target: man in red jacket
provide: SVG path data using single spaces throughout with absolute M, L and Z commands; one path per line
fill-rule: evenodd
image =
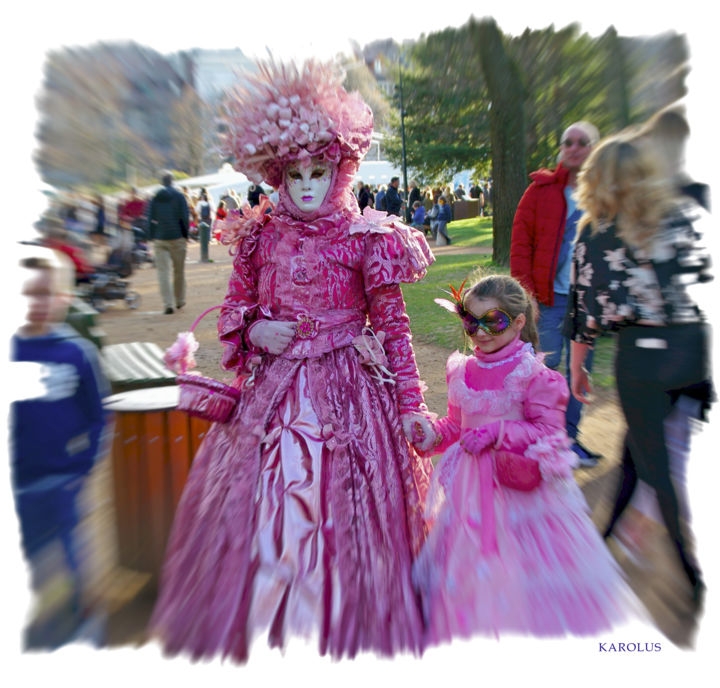
M 541 351 L 546 353 L 545 363 L 552 368 L 559 367 L 565 347 L 567 375 L 569 381 L 569 341 L 562 336 L 562 326 L 568 299 L 573 242 L 581 212 L 577 207 L 573 193 L 577 183 L 577 174 L 599 138 L 599 131 L 590 122 L 579 121 L 570 125 L 562 135 L 559 165 L 555 170 L 541 169 L 531 174 L 532 182 L 521 199 L 514 218 L 511 244 L 511 274 L 522 283 L 536 301 Z M 586 448 L 577 440 L 582 405 L 571 395 L 566 416 L 567 430 L 581 466 L 595 466 L 600 456 Z M 589 370 L 593 362 L 590 358 L 585 363 Z

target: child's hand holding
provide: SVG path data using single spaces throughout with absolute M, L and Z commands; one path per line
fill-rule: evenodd
M 402 421 L 404 434 L 410 443 L 421 453 L 430 449 L 436 441 L 436 434 L 430 420 L 420 413 L 411 413 L 403 416 Z

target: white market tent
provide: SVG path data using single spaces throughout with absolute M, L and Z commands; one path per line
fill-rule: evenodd
M 186 188 L 192 192 L 196 192 L 201 188 L 205 188 L 210 196 L 212 206 L 216 207 L 221 197 L 231 189 L 246 199 L 248 187 L 253 183 L 243 174 L 234 170 L 229 163 L 225 163 L 217 172 L 196 177 L 177 180 L 174 184 L 180 188 Z M 142 190 L 147 195 L 153 195 L 161 186 L 157 184 Z

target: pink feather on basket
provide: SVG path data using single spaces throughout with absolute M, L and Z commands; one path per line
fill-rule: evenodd
M 179 333 L 174 344 L 166 350 L 164 357 L 164 361 L 168 367 L 178 374 L 182 374 L 196 367 L 196 362 L 194 356 L 195 351 L 199 348 L 199 344 L 196 339 L 192 331 L 188 331 Z
M 220 306 L 213 306 L 198 316 L 188 331 L 179 333 L 174 344 L 165 351 L 164 362 L 178 374 L 177 381 L 180 391 L 177 409 L 212 422 L 225 423 L 232 414 L 241 396 L 240 390 L 217 380 L 194 373 L 187 374 L 188 370 L 196 367 L 194 353 L 200 346 L 192 332 L 203 317 Z

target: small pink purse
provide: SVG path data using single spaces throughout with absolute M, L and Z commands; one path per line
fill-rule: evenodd
M 528 492 L 537 488 L 542 480 L 538 461 L 517 453 L 498 449 L 502 442 L 504 434 L 504 420 L 501 420 L 498 436 L 494 446 L 495 472 L 498 483 L 512 489 Z
M 195 367 L 193 354 L 199 346 L 193 334 L 194 330 L 204 316 L 222 306 L 215 306 L 203 312 L 194 322 L 188 332 L 180 333 L 175 343 L 166 351 L 165 362 L 178 373 L 176 380 L 179 386 L 179 401 L 177 409 L 209 421 L 222 423 L 227 422 L 236 407 L 241 395 L 240 390 L 217 380 L 194 373 L 188 373 L 187 369 Z
M 505 487 L 521 491 L 531 491 L 538 487 L 542 479 L 538 462 L 519 454 L 507 451 L 495 450 L 495 471 L 498 482 Z

